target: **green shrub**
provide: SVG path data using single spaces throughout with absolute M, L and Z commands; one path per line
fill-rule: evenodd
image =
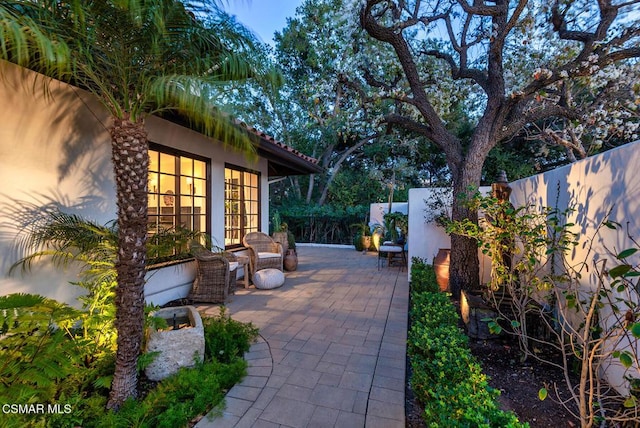
M 410 315 L 413 323 L 425 323 L 434 326 L 441 326 L 448 325 L 457 326 L 458 320 L 458 315 L 455 307 L 451 304 L 447 294 L 438 292 L 425 292 L 421 293 L 412 293 L 412 304 L 410 310 Z
M 107 412 L 99 408 L 100 413 L 93 416 L 85 423 L 85 427 L 152 427 L 169 428 L 187 426 L 188 422 L 196 416 L 205 413 L 224 399 L 224 392 L 230 388 L 246 374 L 246 362 L 241 359 L 235 359 L 232 363 L 224 364 L 216 360 L 204 362 L 191 369 L 184 368 L 174 375 L 162 381 L 141 401 L 129 400 L 117 413 Z
M 0 334 L 7 334 L 0 342 L 0 404 L 24 404 L 35 403 L 60 404 L 62 412 L 58 413 L 32 414 L 6 414 L 0 422 L 2 427 L 151 427 L 185 427 L 191 419 L 206 412 L 223 401 L 225 392 L 246 374 L 246 361 L 241 358 L 257 335 L 257 329 L 250 324 L 244 324 L 230 319 L 221 307 L 220 316 L 202 319 L 205 329 L 205 361 L 190 369 L 184 369 L 154 386 L 145 397 L 139 400 L 130 400 L 116 413 L 105 410 L 111 377 L 115 366 L 113 353 L 105 351 L 95 358 L 96 343 L 81 335 L 83 329 L 74 328 L 77 319 L 82 319 L 80 311 L 41 296 L 25 295 L 0 296 Z
M 417 257 L 412 258 L 411 279 L 411 289 L 412 293 L 432 292 L 436 294 L 439 290 L 436 280 L 435 272 L 432 265 L 426 263 L 426 261 Z
M 412 266 L 412 289 L 410 315 L 411 327 L 408 333 L 408 352 L 411 363 L 412 373 L 410 381 L 413 392 L 424 406 L 423 417 L 428 427 L 521 427 L 529 424 L 521 424 L 513 413 L 500 410 L 496 400 L 500 393 L 488 385 L 487 377 L 483 374 L 481 368 L 468 347 L 468 338 L 458 327 L 458 314 L 447 294 L 439 292 L 432 268 L 420 260 L 414 258 Z
M 220 307 L 220 316 L 203 319 L 204 330 L 205 334 L 205 358 L 210 359 L 215 359 L 226 364 L 237 358 L 242 358 L 243 354 L 249 350 L 252 341 L 257 337 L 258 331 L 251 323 L 246 324 L 233 320 L 226 315 L 226 311 L 224 307 Z

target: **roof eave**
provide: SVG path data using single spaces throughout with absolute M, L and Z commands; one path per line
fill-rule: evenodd
M 286 149 L 282 148 L 263 138 L 260 138 L 257 145 L 257 149 L 258 155 L 268 160 L 269 165 L 268 170 L 269 177 L 287 176 L 294 175 L 305 175 L 319 173 L 324 169 L 315 163 L 301 157 L 297 154 Z

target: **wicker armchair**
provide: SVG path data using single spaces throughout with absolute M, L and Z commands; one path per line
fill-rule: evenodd
M 196 275 L 188 299 L 194 302 L 223 303 L 225 302 L 229 294 L 235 290 L 237 267 L 238 265 L 233 254 L 229 253 L 222 254 L 212 252 L 200 245 L 195 245 L 191 247 L 191 251 L 196 260 Z
M 261 269 L 272 268 L 283 271 L 283 257 L 281 244 L 276 242 L 266 234 L 261 232 L 249 232 L 243 239 L 243 245 L 249 249 L 250 263 L 249 263 L 251 275 Z

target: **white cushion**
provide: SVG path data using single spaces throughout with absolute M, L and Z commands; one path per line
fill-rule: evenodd
M 262 252 L 261 252 L 259 253 L 258 254 L 258 258 L 261 259 L 274 258 L 278 258 L 282 257 L 281 253 Z
M 379 249 L 380 252 L 397 252 L 399 253 L 403 251 L 403 247 L 401 246 L 386 245 L 382 245 Z
M 231 272 L 235 271 L 238 267 L 238 262 L 229 262 L 229 271 Z
M 284 274 L 281 270 L 270 268 L 257 271 L 253 276 L 253 282 L 256 288 L 261 289 L 271 289 L 276 288 L 282 286 L 285 280 Z

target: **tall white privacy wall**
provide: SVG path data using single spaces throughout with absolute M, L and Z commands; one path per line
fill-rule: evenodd
M 370 218 L 369 225 L 384 224 L 384 215 L 389 212 L 389 203 L 371 203 L 370 206 Z M 391 212 L 399 212 L 404 214 L 408 214 L 408 202 L 392 202 Z
M 567 219 L 567 223 L 576 223 L 571 230 L 578 234 L 579 243 L 568 255 L 568 263 L 573 266 L 585 262 L 589 270 L 583 270 L 580 284 L 587 289 L 593 289 L 598 283 L 598 273 L 595 267 L 596 262 L 600 267 L 605 259 L 609 269 L 620 263 L 612 254 L 636 246 L 627 235 L 627 231 L 633 238 L 640 239 L 640 172 L 636 169 L 640 164 L 640 140 L 549 172 L 510 183 L 513 190 L 510 201 L 517 207 L 530 202 L 538 206 L 556 207 L 562 210 L 569 207 L 573 209 Z M 623 379 L 624 369 L 617 360 L 612 360 L 606 372 L 606 378 L 615 388 L 624 393 L 628 390 L 627 382 Z M 623 227 L 622 231 L 598 227 L 607 216 L 610 220 L 620 223 Z M 611 327 L 612 320 L 603 309 L 599 314 L 602 322 L 607 323 L 606 327 Z M 628 344 L 640 351 L 638 341 Z M 640 261 L 640 257 L 635 255 L 634 265 Z M 631 367 L 637 374 L 638 367 Z M 635 299 L 637 309 L 638 302 L 636 294 Z

